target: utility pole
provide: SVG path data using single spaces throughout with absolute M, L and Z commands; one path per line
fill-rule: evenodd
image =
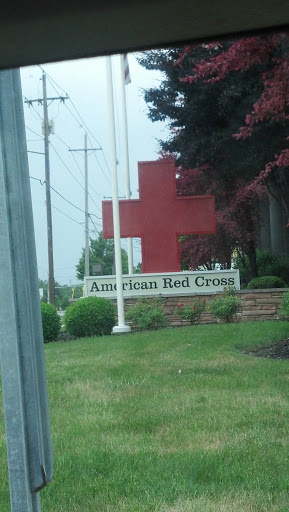
M 88 151 L 94 151 L 102 149 L 100 148 L 91 148 L 88 150 L 87 145 L 87 135 L 85 132 L 84 143 L 84 148 L 80 149 L 69 149 L 69 151 L 78 151 L 76 152 L 84 151 L 84 160 L 85 182 L 85 188 L 84 186 L 85 194 L 85 267 L 84 276 L 90 276 L 89 267 L 89 221 L 88 198 Z
M 45 162 L 45 175 L 46 197 L 47 228 L 48 250 L 48 258 L 49 280 L 48 286 L 49 292 L 49 301 L 51 304 L 55 304 L 54 275 L 53 245 L 52 226 L 51 199 L 50 182 L 50 172 L 49 149 L 49 134 L 50 132 L 48 116 L 47 96 L 46 81 L 46 76 L 43 72 L 42 78 L 43 82 L 43 103 L 44 125 L 44 140 Z
M 51 125 L 48 118 L 48 101 L 59 100 L 63 102 L 69 97 L 58 96 L 60 97 L 47 98 L 46 75 L 43 71 L 42 77 L 43 85 L 43 99 L 28 100 L 24 101 L 30 105 L 34 102 L 37 102 L 43 105 L 43 124 L 44 140 L 45 162 L 45 175 L 46 197 L 47 228 L 48 252 L 48 294 L 50 304 L 55 304 L 55 295 L 54 272 L 53 249 L 52 217 L 51 208 L 50 174 L 49 145 L 49 136 L 51 132 Z

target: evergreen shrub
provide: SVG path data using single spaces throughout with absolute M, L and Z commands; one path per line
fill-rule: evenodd
M 282 304 L 280 315 L 281 319 L 288 319 L 289 317 L 289 291 L 284 294 Z
M 208 307 L 213 316 L 214 317 L 227 323 L 231 322 L 235 319 L 237 314 L 241 311 L 242 301 L 235 294 L 235 288 L 225 288 L 224 291 L 217 295 L 212 299 L 208 300 Z
M 256 258 L 258 274 L 259 277 L 268 276 L 275 276 L 279 277 L 283 279 L 288 286 L 289 284 L 289 257 L 285 255 L 278 255 L 272 251 L 266 250 L 256 250 Z M 250 280 L 249 273 L 249 263 L 247 255 L 243 255 L 242 258 L 239 255 L 236 259 L 234 267 L 239 269 L 240 273 L 240 279 L 242 286 L 246 287 Z
M 250 289 L 259 289 L 278 288 L 282 288 L 286 287 L 286 283 L 284 281 L 281 277 L 268 275 L 268 276 L 257 277 L 253 279 L 248 283 L 247 288 Z
M 150 299 L 140 298 L 134 305 L 130 307 L 126 314 L 126 320 L 132 323 L 135 328 L 140 331 L 149 330 L 154 330 L 166 327 L 168 323 L 166 315 L 162 305 L 162 298 Z
M 52 304 L 41 301 L 40 305 L 41 309 L 42 324 L 43 334 L 43 338 L 45 343 L 53 341 L 57 339 L 59 335 L 61 326 L 61 321 L 56 309 Z
M 116 319 L 116 312 L 113 303 L 108 299 L 97 297 L 88 297 L 78 300 L 66 309 L 64 317 L 64 323 L 66 331 L 71 335 L 77 337 L 91 337 L 111 334 L 113 326 L 115 325 Z
M 259 277 L 266 276 L 277 276 L 283 279 L 285 283 L 289 284 L 289 257 L 286 255 L 279 255 L 271 251 L 257 251 L 257 259 L 258 275 Z

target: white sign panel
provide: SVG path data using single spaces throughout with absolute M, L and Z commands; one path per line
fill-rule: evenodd
M 225 287 L 233 287 L 238 290 L 240 289 L 239 269 L 234 270 L 206 271 L 181 272 L 157 274 L 145 274 L 123 275 L 123 294 L 124 298 L 147 296 L 164 295 L 162 296 L 179 295 L 187 295 L 205 293 L 215 293 L 223 291 Z M 85 296 L 95 296 L 113 299 L 117 297 L 117 289 L 115 276 L 95 276 L 91 277 L 85 277 Z

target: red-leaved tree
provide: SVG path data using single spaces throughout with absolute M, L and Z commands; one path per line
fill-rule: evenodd
M 204 264 L 208 269 L 215 260 L 229 266 L 232 252 L 237 251 L 249 260 L 251 277 L 257 276 L 256 251 L 262 222 L 259 206 L 268 193 L 273 193 L 289 209 L 289 177 L 288 173 L 289 155 L 287 138 L 289 134 L 288 81 L 289 38 L 287 33 L 282 32 L 221 41 L 194 44 L 183 47 L 147 52 L 139 57 L 139 62 L 148 69 L 162 70 L 163 79 L 159 87 L 145 91 L 144 96 L 149 108 L 149 117 L 154 121 L 166 121 L 170 129 L 170 137 L 160 142 L 161 152 L 167 156 L 171 154 L 176 160 L 178 168 L 177 175 L 178 193 L 184 195 L 213 193 L 216 201 L 217 234 L 183 237 L 181 241 L 181 252 L 183 265 L 192 269 Z
M 250 106 L 244 116 L 243 123 L 236 132 L 231 135 L 237 140 L 245 140 L 261 132 L 262 127 L 268 126 L 280 133 L 280 139 L 282 149 L 275 153 L 272 159 L 266 162 L 263 168 L 259 169 L 252 181 L 253 187 L 263 182 L 267 187 L 269 192 L 278 189 L 283 204 L 289 216 L 289 129 L 288 123 L 289 117 L 289 34 L 285 31 L 257 36 L 245 37 L 231 43 L 228 49 L 224 49 L 217 55 L 212 54 L 212 48 L 224 48 L 220 42 L 215 42 L 205 46 L 208 52 L 208 59 L 202 59 L 192 68 L 192 72 L 179 80 L 190 83 L 195 83 L 199 81 L 206 83 L 213 83 L 225 81 L 229 74 L 251 72 L 258 75 L 262 83 L 262 88 L 256 100 Z M 196 50 L 196 45 L 186 47 L 177 64 L 181 66 L 185 55 Z

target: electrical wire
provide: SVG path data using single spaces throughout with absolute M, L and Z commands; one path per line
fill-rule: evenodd
M 73 160 L 74 158 L 75 163 L 79 169 L 79 170 L 84 178 L 84 174 L 79 165 L 77 161 L 73 152 L 71 153 Z M 96 195 L 101 196 L 103 195 L 101 194 L 94 189 L 90 184 L 89 187 Z
M 37 140 L 34 142 L 38 142 L 43 140 L 43 136 L 42 138 L 38 133 L 34 131 L 26 125 L 25 124 L 25 128 L 30 131 L 35 135 L 41 138 L 39 139 L 41 140 Z M 78 169 L 84 178 L 84 176 L 83 172 L 81 169 L 73 153 L 72 152 L 72 156 Z M 69 149 L 71 149 L 70 146 L 57 135 L 53 134 Z M 99 211 L 102 211 L 99 207 L 93 200 L 90 193 L 88 191 L 88 194 L 93 202 Z M 49 142 L 51 146 L 54 150 L 59 158 L 61 159 L 60 155 L 57 152 L 50 140 Z M 101 196 L 101 194 L 95 190 L 91 185 L 90 188 L 96 195 Z M 80 182 L 77 181 L 80 186 L 85 190 L 83 186 Z M 71 173 L 71 172 L 66 165 L 67 170 Z M 65 165 L 63 161 L 62 159 L 62 163 Z M 73 174 L 74 179 L 76 179 L 74 176 Z
M 74 152 L 71 152 L 71 155 L 77 167 L 83 178 L 84 178 L 84 174 L 75 157 Z M 71 150 L 71 147 L 62 139 L 58 136 L 59 135 L 54 134 L 60 141 L 61 142 L 70 150 Z M 101 196 L 103 195 L 98 192 L 90 185 L 89 187 L 96 195 Z M 100 211 L 101 211 L 99 207 L 94 203 Z M 88 194 L 91 198 L 91 195 L 88 191 Z
M 62 163 L 74 179 L 81 187 L 85 192 L 85 188 L 74 175 L 64 161 L 57 151 L 55 147 L 53 146 L 51 142 L 50 143 L 50 144 L 53 149 L 58 157 L 61 161 Z M 101 211 L 100 208 L 93 199 L 89 193 L 88 194 L 91 200 L 99 211 Z
M 86 130 L 97 144 L 98 144 L 105 162 L 107 169 L 110 175 L 110 169 L 102 147 L 100 143 L 93 134 L 89 128 L 80 114 L 74 103 L 67 93 L 44 69 L 40 64 L 38 66 L 44 74 L 45 73 L 52 87 L 57 94 L 59 94 L 59 90 L 56 89 L 56 87 L 66 94 L 68 100 L 69 100 L 79 119 L 75 115 L 68 106 L 66 101 L 64 104 L 67 109 L 74 119 L 79 125 L 79 120 Z M 61 157 L 54 146 L 50 140 L 50 145 L 54 150 L 56 154 L 73 178 L 83 190 L 85 190 L 84 186 L 81 184 L 70 170 Z M 108 177 L 106 173 L 101 165 L 99 160 L 95 152 L 93 152 L 95 158 L 98 165 L 107 181 L 111 186 L 111 181 Z M 98 210 L 101 212 L 101 210 L 92 198 L 90 193 L 88 193 L 92 201 Z M 69 148 L 69 145 L 64 142 L 59 136 L 57 136 L 59 140 Z M 100 195 L 97 191 L 90 186 L 90 189 L 93 190 L 95 194 Z M 120 195 L 124 195 L 122 191 L 118 188 Z M 40 118 L 41 118 L 40 114 L 36 111 L 35 111 Z M 88 139 L 91 145 L 91 141 L 89 135 Z M 79 166 L 78 167 L 79 171 L 83 174 Z M 74 159 L 76 164 L 75 157 Z M 54 83 L 56 86 L 55 88 Z
M 102 228 L 103 227 L 99 224 L 94 222 L 92 218 L 91 217 L 92 214 L 88 214 L 89 217 L 97 233 L 99 234 L 99 231 L 96 227 L 96 225 Z
M 102 148 L 98 141 L 97 140 L 91 133 L 91 132 L 84 121 L 80 115 L 77 110 L 76 110 L 78 114 L 83 125 L 87 130 L 92 137 L 97 143 L 100 147 L 99 148 L 101 151 L 104 157 L 104 159 L 106 163 L 109 174 L 111 174 L 110 171 L 109 167 Z M 94 152 L 94 155 L 99 166 L 104 176 L 107 180 L 110 185 L 111 185 L 111 182 L 109 178 L 105 172 L 98 159 L 96 154 Z M 79 121 L 72 112 L 66 104 L 66 107 L 70 113 L 77 122 L 79 122 Z M 92 145 L 91 140 L 88 135 L 88 139 L 92 147 Z M 74 105 L 71 99 L 70 100 L 71 102 L 73 106 L 75 106 Z M 75 107 L 74 107 L 75 109 L 77 108 Z
M 103 155 L 104 160 L 108 170 L 109 174 L 111 174 L 110 169 L 107 162 L 103 149 L 100 143 L 93 134 L 89 128 L 80 114 L 74 103 L 70 97 L 67 98 L 70 100 L 72 106 L 77 114 L 77 116 L 80 118 L 78 119 L 65 102 L 65 106 L 77 123 L 79 123 L 79 119 L 81 123 L 85 128 L 87 133 L 90 134 L 94 141 L 99 145 L 99 149 L 100 149 Z M 95 153 L 95 157 L 98 164 L 102 172 L 110 184 L 111 186 L 111 182 L 110 180 L 107 176 L 100 163 Z M 57 83 L 53 80 L 54 83 L 63 91 L 64 91 Z M 88 135 L 88 139 L 92 147 L 91 139 L 90 141 L 89 136 Z M 54 89 L 58 94 L 58 92 L 54 87 Z M 52 81 L 51 77 L 50 78 Z
M 55 152 L 58 157 L 61 161 L 69 173 L 73 178 L 80 186 L 84 191 L 85 189 L 85 188 L 78 180 L 71 171 L 57 151 L 53 144 L 50 141 L 50 145 Z
M 51 189 L 57 194 L 64 200 L 76 209 L 82 212 L 83 213 L 85 213 L 85 211 L 79 207 L 77 206 L 66 198 L 59 192 L 53 187 L 50 184 L 50 189 Z M 37 178 L 30 176 L 30 178 L 36 181 L 41 182 L 39 183 L 43 186 L 46 182 L 45 180 L 43 181 Z M 89 216 L 93 216 L 100 220 L 101 220 L 101 217 L 99 217 L 95 214 L 92 214 L 88 213 Z
M 78 117 L 78 119 L 68 106 L 66 101 L 64 104 L 67 109 L 78 124 L 81 122 L 81 125 L 85 127 L 87 133 L 89 133 L 95 142 L 99 145 L 99 149 L 101 150 L 109 175 L 111 175 L 111 172 L 101 144 L 93 134 L 89 128 L 80 114 L 74 103 L 67 93 L 60 85 L 56 83 L 56 82 L 44 69 L 41 65 L 39 65 L 40 69 L 45 73 L 49 80 L 55 92 L 59 95 L 59 91 L 55 88 L 53 84 L 54 84 L 60 89 L 68 96 L 67 98 L 70 102 L 76 113 Z M 110 185 L 111 185 L 111 181 L 108 177 L 100 163 L 100 162 L 96 154 L 94 153 L 95 158 L 100 169 Z M 88 135 L 88 139 L 92 147 L 91 140 L 90 140 Z M 123 192 L 119 191 L 120 195 L 123 195 Z
M 43 71 L 41 72 L 45 73 L 52 87 L 57 94 L 59 94 L 58 90 L 55 88 L 53 84 L 54 84 L 60 89 L 67 95 L 67 93 L 47 72 L 41 65 L 38 65 L 38 67 Z
M 40 140 L 38 142 L 41 140 L 42 142 L 43 140 L 43 136 L 42 136 L 38 133 L 33 130 L 26 125 L 25 124 L 25 128 L 30 131 L 35 135 L 38 137 L 40 137 Z
M 70 97 L 70 101 L 74 109 L 79 117 L 80 120 L 82 124 L 86 129 L 87 132 L 91 135 L 95 142 L 99 145 L 99 149 L 102 149 L 102 147 L 100 143 L 93 134 L 85 122 L 75 106 L 73 102 Z M 74 114 L 70 111 L 72 115 Z
M 99 149 L 100 149 L 103 155 L 107 168 L 110 174 L 110 170 L 102 147 L 100 143 L 97 139 L 93 134 L 89 128 L 80 114 L 74 103 L 70 97 L 64 89 L 58 84 L 56 82 L 44 69 L 40 64 L 39 67 L 42 71 L 44 73 L 45 73 L 51 85 L 56 93 L 57 94 L 59 94 L 59 91 L 55 88 L 53 84 L 54 84 L 65 93 L 67 97 L 70 101 L 72 106 L 77 114 L 77 115 L 79 119 L 78 119 L 65 102 L 65 106 L 77 123 L 81 122 L 81 125 L 85 127 L 87 132 L 89 133 L 95 142 L 99 145 Z M 111 185 L 110 181 L 107 177 L 97 158 L 96 159 L 97 161 L 99 166 L 103 173 L 105 175 Z
M 53 208 L 64 215 L 65 216 L 74 222 L 82 226 L 83 227 L 81 222 L 77 221 L 71 217 L 61 210 L 56 207 L 52 204 L 51 203 L 52 208 Z
M 85 189 L 85 187 L 81 184 L 70 170 L 61 157 L 57 151 L 52 143 L 50 142 L 51 147 L 52 147 L 59 158 L 68 171 L 76 181 L 81 187 L 84 191 Z M 91 195 L 88 191 L 88 194 L 94 204 L 99 211 L 101 212 L 101 210 L 100 208 L 95 202 L 91 196 Z M 28 130 L 29 130 L 36 135 L 39 135 L 27 126 L 25 125 Z M 90 186 L 91 189 L 94 190 L 95 193 L 100 196 L 101 194 L 98 193 Z M 66 146 L 66 143 L 60 139 L 62 143 L 63 142 Z M 81 170 L 78 165 L 78 167 L 81 173 L 83 172 Z M 31 179 L 35 179 L 37 178 L 33 178 Z M 75 163 L 77 164 L 76 160 Z M 69 147 L 68 144 L 67 147 Z M 56 193 L 58 193 L 57 190 Z

